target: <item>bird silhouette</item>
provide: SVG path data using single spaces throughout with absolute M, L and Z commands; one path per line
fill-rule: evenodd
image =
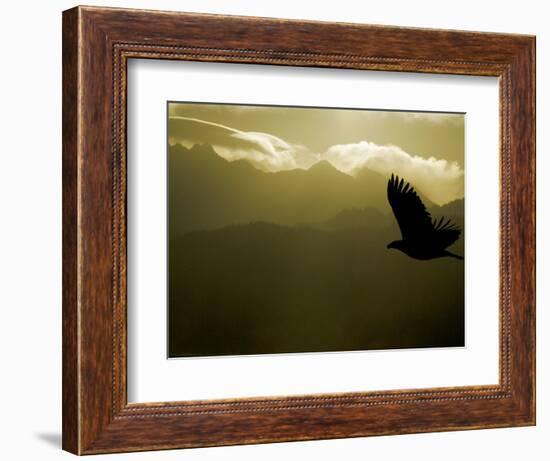
M 459 238 L 461 231 L 458 226 L 443 217 L 433 220 L 414 188 L 407 182 L 392 174 L 387 186 L 387 196 L 401 232 L 402 240 L 396 240 L 386 245 L 388 249 L 393 248 L 401 251 L 412 258 L 420 260 L 428 260 L 443 257 L 452 257 L 463 261 L 463 257 L 445 250 Z

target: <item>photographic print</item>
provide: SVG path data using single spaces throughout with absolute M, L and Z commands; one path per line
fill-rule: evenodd
M 460 347 L 465 345 L 464 222 L 464 114 L 313 107 L 296 107 L 184 102 L 167 102 L 168 207 L 168 357 L 193 357 L 445 347 Z

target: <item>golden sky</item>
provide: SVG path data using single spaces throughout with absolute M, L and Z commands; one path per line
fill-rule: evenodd
M 352 176 L 362 168 L 368 168 L 388 176 L 393 172 L 402 176 L 439 205 L 464 196 L 464 114 L 406 112 L 371 110 L 314 108 L 186 103 L 169 103 L 169 143 L 178 142 L 188 146 L 197 143 L 210 143 L 219 155 L 229 160 L 245 158 L 263 171 L 277 171 L 298 168 L 307 168 L 321 160 L 329 161 L 334 167 Z

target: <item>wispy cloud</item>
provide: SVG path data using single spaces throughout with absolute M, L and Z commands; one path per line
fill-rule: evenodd
M 193 118 L 172 115 L 169 119 L 170 125 L 169 131 L 171 143 L 178 142 L 184 145 L 207 142 L 211 144 L 219 155 L 229 161 L 247 159 L 259 169 L 272 172 L 297 168 L 308 168 L 318 160 L 318 156 L 305 147 L 300 145 L 288 143 L 279 137 L 266 133 L 241 131 L 224 125 Z
M 447 125 L 451 123 L 456 125 L 463 124 L 464 113 L 449 113 L 427 112 L 408 112 L 398 111 L 396 112 L 389 112 L 389 114 L 398 115 L 403 121 L 411 123 L 413 122 L 420 121 L 438 125 Z
M 409 153 L 395 145 L 380 145 L 367 141 L 362 141 L 357 143 L 333 145 L 323 153 L 312 152 L 305 146 L 289 143 L 278 137 L 264 132 L 246 132 L 223 125 L 194 118 L 172 115 L 169 119 L 170 143 L 179 143 L 188 146 L 198 143 L 210 143 L 219 155 L 229 161 L 246 159 L 259 169 L 272 172 L 297 168 L 308 168 L 320 160 L 327 160 L 337 169 L 352 176 L 357 175 L 364 167 L 388 177 L 392 172 L 403 177 L 436 203 L 442 204 L 464 196 L 464 173 L 458 164 L 432 157 L 427 158 Z

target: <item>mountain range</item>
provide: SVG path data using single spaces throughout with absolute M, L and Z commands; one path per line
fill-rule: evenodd
M 219 156 L 209 144 L 202 144 L 187 148 L 179 144 L 169 146 L 169 219 L 171 236 L 182 235 L 190 230 L 211 229 L 232 225 L 261 221 L 293 226 L 316 225 L 328 222 L 328 226 L 342 226 L 344 221 L 362 220 L 365 225 L 369 222 L 374 225 L 389 224 L 389 218 L 393 219 L 386 197 L 387 178 L 366 168 L 355 177 L 342 173 L 326 161 L 318 162 L 308 170 L 298 169 L 271 173 L 258 170 L 246 160 L 228 161 Z M 463 199 L 439 208 L 419 191 L 417 191 L 428 209 L 436 216 L 445 211 L 451 217 L 462 221 Z
M 196 145 L 189 149 L 177 144 L 169 147 L 169 357 L 203 356 L 458 346 L 464 345 L 464 264 L 446 257 L 431 261 L 417 261 L 386 247 L 390 241 L 399 238 L 399 230 L 386 198 L 387 178 L 366 169 L 355 177 L 344 174 L 327 162 L 319 162 L 306 171 L 300 169 L 270 173 L 258 170 L 245 160 L 228 161 L 219 156 L 210 145 Z M 434 219 L 444 215 L 464 227 L 464 200 L 458 200 L 441 207 L 435 205 L 418 191 Z M 464 255 L 464 241 L 462 236 L 450 249 Z

